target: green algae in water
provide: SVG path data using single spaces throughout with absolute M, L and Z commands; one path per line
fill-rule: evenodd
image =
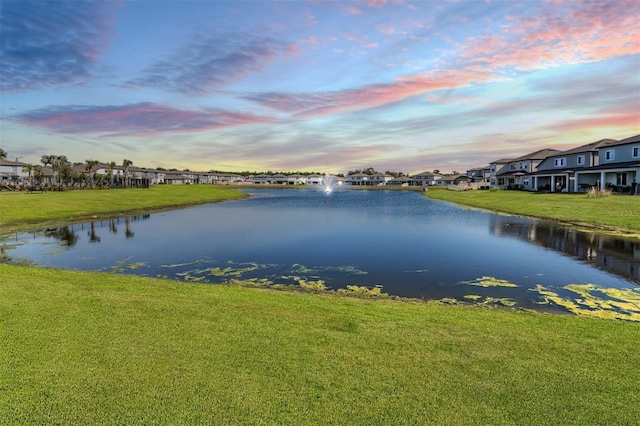
M 518 285 L 510 282 L 506 280 L 499 279 L 495 277 L 487 276 L 483 276 L 471 281 L 463 281 L 460 283 L 471 285 L 483 287 L 519 287 Z
M 465 295 L 464 298 L 476 301 L 483 298 L 481 297 L 483 296 L 478 295 Z
M 568 284 L 562 288 L 578 296 L 574 298 L 562 297 L 557 293 L 538 284 L 532 291 L 538 292 L 543 298 L 542 303 L 553 303 L 575 314 L 608 319 L 620 319 L 640 322 L 640 289 L 635 288 L 631 289 L 606 288 L 593 284 Z
M 126 268 L 133 270 L 143 267 L 149 268 L 150 266 L 145 262 L 134 262 L 136 263 L 131 263 L 126 265 Z

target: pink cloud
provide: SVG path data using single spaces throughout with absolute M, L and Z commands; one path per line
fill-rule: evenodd
M 370 7 L 376 7 L 374 8 L 382 7 L 387 4 L 388 1 L 386 0 L 367 0 L 366 4 Z
M 616 128 L 617 130 L 628 129 L 629 133 L 635 133 L 640 132 L 640 113 L 636 107 L 628 110 L 611 111 L 611 113 L 600 115 L 597 117 L 591 117 L 568 120 L 564 120 L 563 122 L 545 127 L 545 129 L 561 132 L 579 131 L 588 129 L 591 130 L 598 128 Z
M 388 35 L 392 35 L 396 33 L 396 30 L 394 26 L 390 25 L 387 25 L 381 24 L 376 26 L 376 29 L 381 33 Z
M 351 8 L 350 6 L 347 10 L 348 13 L 354 15 L 362 15 L 363 13 L 363 12 L 360 8 L 353 6 Z
M 164 105 L 151 103 L 141 103 L 121 106 L 70 106 L 46 108 L 29 112 L 12 117 L 16 121 L 29 125 L 34 125 L 46 128 L 52 131 L 70 134 L 94 134 L 99 133 L 109 137 L 162 134 L 163 133 L 179 133 L 200 132 L 217 129 L 259 123 L 272 122 L 271 118 L 218 109 L 182 110 Z
M 419 75 L 401 77 L 390 84 L 375 84 L 362 86 L 358 88 L 339 91 L 304 94 L 282 93 L 265 93 L 246 96 L 245 99 L 251 100 L 269 108 L 284 112 L 293 113 L 299 117 L 321 116 L 364 108 L 371 108 L 398 101 L 414 96 L 436 91 L 456 89 L 474 84 L 487 82 L 492 76 L 487 73 L 479 73 L 460 70 L 451 70 L 447 72 L 431 72 Z
M 527 71 L 550 65 L 565 63 L 579 63 L 600 61 L 620 56 L 640 53 L 640 34 L 637 23 L 637 14 L 630 12 L 639 10 L 635 0 L 621 0 L 614 3 L 589 1 L 579 2 L 569 2 L 551 1 L 545 6 L 547 10 L 534 19 L 523 17 L 509 16 L 502 32 L 467 41 L 461 48 L 461 58 L 473 64 L 481 63 L 491 68 L 513 67 L 520 70 Z

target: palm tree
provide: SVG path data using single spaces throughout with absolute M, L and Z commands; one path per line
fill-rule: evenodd
M 32 177 L 32 173 L 34 172 L 35 168 L 36 167 L 30 164 L 27 164 L 22 167 L 22 171 L 28 173 L 28 181 L 29 187 L 33 186 Z
M 129 168 L 132 164 L 133 166 L 133 161 L 126 159 L 124 159 L 122 164 L 124 169 L 125 179 L 125 187 L 128 187 L 129 185 L 129 174 L 128 176 Z
M 93 170 L 94 167 L 99 164 L 99 161 L 95 160 L 86 160 L 86 166 L 85 168 L 89 174 L 90 184 L 92 188 L 95 188 L 95 183 L 94 178 L 95 170 Z
M 109 175 L 108 184 L 109 182 L 109 187 L 111 187 L 113 175 L 113 171 L 116 166 L 116 164 L 114 161 L 110 161 L 112 162 L 107 163 L 107 170 Z
M 59 170 L 64 169 L 66 179 L 71 174 L 65 169 L 70 168 L 70 163 L 66 156 L 58 156 L 54 155 L 49 157 L 51 157 L 50 163 L 54 173 L 54 179 L 58 182 Z M 60 185 L 63 183 L 59 181 Z
M 6 159 L 8 154 L 4 149 L 0 148 L 0 161 L 4 160 Z
M 42 185 L 43 175 L 42 167 L 39 165 L 34 165 L 33 168 L 33 172 L 35 184 L 38 185 L 38 184 Z

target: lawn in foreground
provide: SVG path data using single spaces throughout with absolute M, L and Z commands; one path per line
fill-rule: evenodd
M 342 297 L 214 285 L 191 284 L 137 277 L 53 270 L 0 264 L 0 417 L 4 424 L 172 424 L 205 422 L 215 424 L 631 424 L 640 418 L 640 330 L 635 323 L 516 311 L 379 300 L 364 300 Z
M 158 209 L 175 208 L 188 205 L 220 201 L 246 196 L 246 194 L 229 188 L 207 185 L 159 185 L 148 188 L 96 190 L 78 190 L 59 192 L 28 193 L 24 192 L 0 192 L 0 226 L 4 227 L 55 222 L 63 220 L 68 221 L 86 219 L 95 216 L 102 217 L 115 214 L 131 213 Z
M 430 188 L 426 194 L 430 198 L 500 212 L 556 220 L 573 224 L 588 225 L 610 230 L 640 235 L 640 197 L 628 195 L 615 195 L 599 198 L 589 198 L 584 194 L 544 193 L 534 193 L 523 191 L 488 191 L 484 190 L 464 191 L 451 191 L 439 188 L 435 189 Z

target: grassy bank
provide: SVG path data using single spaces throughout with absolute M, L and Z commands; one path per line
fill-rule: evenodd
M 219 201 L 246 196 L 241 192 L 224 187 L 216 187 L 208 185 L 161 185 L 144 189 L 81 190 L 61 192 L 30 193 L 24 192 L 0 192 L 0 226 L 4 230 L 33 225 L 66 222 L 96 217 L 103 217 L 111 215 L 180 207 L 188 205 Z
M 430 189 L 426 194 L 429 198 L 500 212 L 549 219 L 582 226 L 595 227 L 606 230 L 640 236 L 640 197 L 617 195 L 599 198 L 589 198 L 583 194 L 541 193 L 533 193 L 521 191 L 452 191 L 439 189 Z
M 235 287 L 189 284 L 144 278 L 0 265 L 0 419 L 6 424 L 387 424 L 630 424 L 640 418 L 640 365 L 638 324 L 627 322 L 423 303 L 366 300 Z

